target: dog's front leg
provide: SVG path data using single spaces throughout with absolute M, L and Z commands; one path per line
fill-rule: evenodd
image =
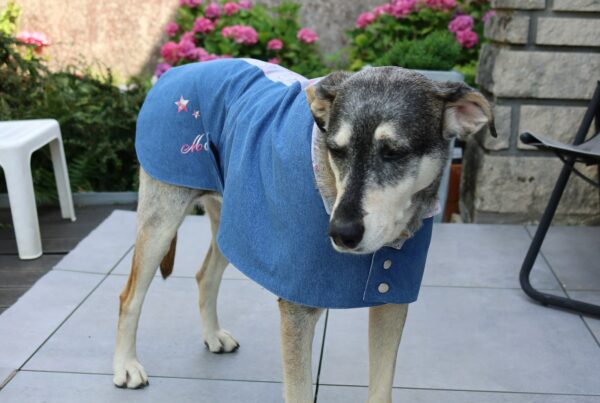
M 315 326 L 323 310 L 295 304 L 280 299 L 279 304 L 281 319 L 281 341 L 283 362 L 285 403 L 313 403 L 311 363 L 312 348 Z
M 408 305 L 388 304 L 371 308 L 369 310 L 369 376 L 368 403 L 392 403 L 392 388 L 397 354 L 402 333 L 408 309 Z

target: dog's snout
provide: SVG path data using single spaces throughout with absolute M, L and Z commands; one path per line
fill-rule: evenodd
M 345 247 L 351 249 L 355 248 L 361 241 L 363 237 L 365 228 L 362 220 L 346 220 L 334 218 L 329 227 L 329 234 L 335 244 L 341 247 Z

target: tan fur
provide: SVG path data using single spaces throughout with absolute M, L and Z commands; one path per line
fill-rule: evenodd
M 163 279 L 165 279 L 172 273 L 175 259 L 176 247 L 177 239 L 177 235 L 176 233 L 171 242 L 169 249 L 167 253 L 163 259 L 160 264 L 160 269 Z
M 305 90 L 307 95 L 309 106 L 315 120 L 322 122 L 326 127 L 327 125 L 331 106 L 331 102 L 327 100 L 319 98 L 315 92 L 314 86 L 310 86 Z
M 295 304 L 279 299 L 280 316 L 281 320 L 280 326 L 281 344 L 284 374 L 284 391 L 286 403 L 313 403 L 311 362 L 312 356 L 312 348 L 315 326 L 323 310 Z

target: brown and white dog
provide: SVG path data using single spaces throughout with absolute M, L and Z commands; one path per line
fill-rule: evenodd
M 399 68 L 370 68 L 355 74 L 337 72 L 331 74 L 317 84 L 307 89 L 307 99 L 316 122 L 320 128 L 318 164 L 322 167 L 316 182 L 320 192 L 334 201 L 329 232 L 334 248 L 343 253 L 371 253 L 404 235 L 414 233 L 436 196 L 451 138 L 472 135 L 488 123 L 494 134 L 490 105 L 480 93 L 463 84 L 434 82 L 417 73 Z M 197 202 L 201 203 L 210 220 L 213 237 L 208 253 L 196 277 L 200 293 L 199 304 L 205 343 L 212 353 L 233 352 L 240 346 L 232 335 L 220 326 L 216 308 L 219 287 L 227 261 L 214 241 L 220 223 L 221 197 L 216 193 L 167 184 L 152 178 L 141 168 L 140 177 L 137 234 L 131 271 L 127 284 L 120 297 L 120 310 L 113 366 L 115 386 L 139 389 L 148 383 L 148 376 L 136 356 L 136 333 L 143 299 L 159 265 L 165 278 L 173 269 L 176 233 L 184 217 Z M 311 370 L 311 351 L 315 325 L 323 310 L 279 300 L 285 395 L 286 403 L 308 403 L 313 401 Z M 407 305 L 388 304 L 369 308 L 369 403 L 391 403 L 392 386 L 397 353 L 407 312 Z M 340 231 L 340 217 L 356 219 L 355 214 L 360 214 L 361 234 Z M 346 197 L 352 193 L 362 197 Z

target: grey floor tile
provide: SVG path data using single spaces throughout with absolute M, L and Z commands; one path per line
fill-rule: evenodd
M 426 287 L 421 290 L 420 299 L 411 306 L 398 358 L 395 386 L 424 389 L 478 390 L 496 391 L 565 394 L 600 394 L 600 386 L 597 376 L 600 371 L 600 350 L 592 336 L 579 317 L 565 312 L 547 309 L 528 301 L 520 290 Z M 338 310 L 330 312 L 321 375 L 321 383 L 344 385 L 366 385 L 368 377 L 367 360 L 367 310 Z
M 180 228 L 179 227 L 174 268 L 172 275 L 178 277 L 194 277 L 196 273 L 199 269 L 208 250 L 211 240 L 210 224 L 207 216 L 190 216 L 186 217 Z M 110 274 L 129 274 L 133 252 L 132 249 Z M 248 278 L 232 266 L 229 266 L 225 272 L 224 278 L 246 279 Z M 161 276 L 158 271 L 156 276 Z
M 51 271 L 43 277 L 16 303 L 0 315 L 0 367 L 9 368 L 19 368 L 53 332 L 102 279 L 99 275 L 80 273 Z
M 280 382 L 282 378 L 279 342 L 279 315 L 276 298 L 251 281 L 223 280 L 219 302 L 220 320 L 222 326 L 233 334 L 241 344 L 241 348 L 234 354 L 212 354 L 204 347 L 197 301 L 198 293 L 196 283 L 187 278 L 171 278 L 165 281 L 158 278 L 153 282 L 146 299 L 138 333 L 138 357 L 151 377 L 156 376 Z M 53 336 L 27 364 L 26 369 L 94 373 L 112 373 L 111 365 L 118 311 L 118 295 L 125 283 L 125 277 L 111 275 Z M 323 331 L 322 319 L 315 338 L 313 359 L 315 375 Z
M 531 239 L 525 227 L 517 225 L 451 224 L 439 224 L 434 227 L 432 242 L 428 256 L 423 285 L 514 288 L 519 288 L 519 272 Z M 543 259 L 538 259 L 532 273 L 532 284 L 542 289 L 558 289 L 559 285 Z
M 116 210 L 85 238 L 66 256 L 55 266 L 55 270 L 71 270 L 104 274 L 109 272 L 127 252 L 133 246 L 135 233 L 135 212 Z
M 111 376 L 103 375 L 34 372 L 22 371 L 0 392 L 0 400 L 4 403 L 43 402 L 48 403 L 107 403 L 132 403 L 141 402 L 150 403 L 167 402 L 188 403 L 280 403 L 282 399 L 282 387 L 280 383 L 218 381 L 191 379 L 163 378 L 153 378 L 149 387 L 138 390 L 119 389 L 113 386 Z
M 570 297 L 576 299 L 593 304 L 600 305 L 600 291 L 571 291 L 569 293 Z M 600 344 L 600 319 L 595 318 L 588 316 L 584 316 L 584 319 L 594 334 Z
M 393 391 L 393 401 L 415 403 L 537 403 L 596 403 L 600 401 L 600 396 L 551 395 L 545 394 L 494 393 L 488 392 L 455 391 L 445 390 L 424 390 L 396 388 Z M 368 394 L 366 387 L 335 386 L 328 386 L 320 385 L 317 403 L 331 403 L 366 402 Z
M 568 226 L 555 226 L 550 228 L 542 247 L 542 252 L 545 257 L 567 290 L 593 290 L 600 291 L 600 248 L 598 248 L 597 241 L 600 237 L 600 227 Z M 531 234 L 535 233 L 536 227 L 528 227 Z
M 0 287 L 0 306 L 4 307 L 8 307 L 16 302 L 30 287 L 24 286 L 19 286 L 17 287 Z

